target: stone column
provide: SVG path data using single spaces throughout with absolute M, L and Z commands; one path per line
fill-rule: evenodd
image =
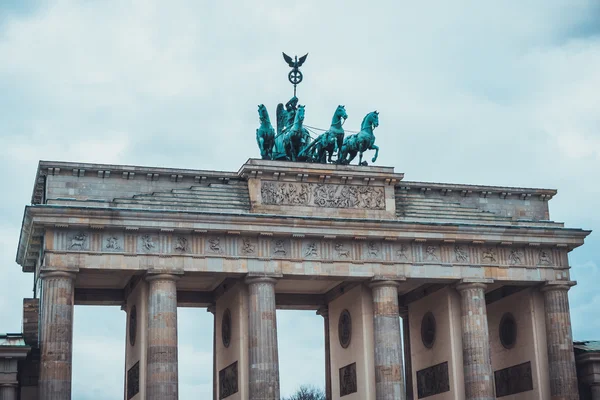
M 279 400 L 280 396 L 276 315 L 275 288 L 276 279 L 268 277 L 249 277 L 245 280 L 249 288 L 249 323 L 248 328 L 249 362 L 249 394 L 250 400 Z
M 331 377 L 330 349 L 330 341 L 329 318 L 328 307 L 321 307 L 316 313 L 324 318 L 325 359 L 325 386 L 326 400 L 332 400 Z
M 376 400 L 400 400 L 405 399 L 405 389 L 403 379 L 403 371 L 398 296 L 398 283 L 394 281 L 383 280 L 371 283 L 374 311 L 375 376 L 376 394 Z
M 74 303 L 74 280 L 76 275 L 72 272 L 58 271 L 41 272 L 42 286 L 41 324 L 40 353 L 41 351 L 39 389 L 40 400 L 71 399 L 72 366 L 73 311 Z
M 170 274 L 153 274 L 145 276 L 148 283 L 147 367 L 146 372 L 146 395 L 148 400 L 178 400 L 178 393 L 177 314 L 177 295 L 176 286 L 177 276 Z
M 479 281 L 464 280 L 456 287 L 461 296 L 461 315 L 464 376 L 466 400 L 495 400 L 495 395 L 488 328 L 485 294 L 486 283 L 491 283 L 491 280 Z
M 574 400 L 579 399 L 577 377 L 575 363 L 568 296 L 568 289 L 577 283 L 566 281 L 553 281 L 548 283 L 541 289 L 544 295 L 547 345 L 550 381 L 550 392 L 552 400 Z
M 217 371 L 217 359 L 216 355 L 217 335 L 217 328 L 216 309 L 216 305 L 212 304 L 207 308 L 207 312 L 213 313 L 213 373 L 213 400 L 218 400 L 218 392 Z
M 400 307 L 400 317 L 402 318 L 403 340 L 403 352 L 404 356 L 405 376 L 406 400 L 413 400 L 413 390 L 412 367 L 411 353 L 410 334 L 410 329 L 408 313 L 408 307 Z
M 17 393 L 18 387 L 17 383 L 3 383 L 5 384 L 0 384 L 0 400 L 17 400 Z

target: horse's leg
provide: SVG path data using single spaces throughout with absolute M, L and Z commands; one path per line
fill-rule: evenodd
M 261 154 L 262 159 L 266 159 L 265 141 L 263 137 L 259 137 L 258 139 L 258 143 Z
M 378 155 L 379 147 L 375 145 L 373 145 L 369 148 L 373 150 L 373 148 L 376 152 L 373 158 L 372 159 L 373 164 L 377 159 Z
M 358 165 L 362 165 L 362 160 L 363 152 L 359 152 L 359 161 Z
M 346 164 L 349 164 L 353 161 L 357 154 L 357 151 L 353 150 L 349 150 L 348 153 L 348 159 L 346 160 L 345 161 Z
M 342 151 L 343 143 L 343 134 L 339 134 L 341 135 L 337 135 L 336 139 L 336 143 L 338 148 L 337 158 L 337 162 L 340 163 Z

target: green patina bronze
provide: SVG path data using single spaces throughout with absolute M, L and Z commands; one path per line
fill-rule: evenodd
M 366 115 L 362 122 L 360 132 L 346 137 L 343 124 L 348 117 L 344 105 L 339 105 L 333 115 L 330 128 L 313 141 L 308 131 L 304 126 L 305 110 L 305 105 L 298 105 L 298 97 L 296 97 L 296 86 L 304 79 L 298 68 L 305 62 L 308 54 L 302 57 L 293 59 L 283 52 L 284 59 L 292 69 L 288 77 L 289 81 L 294 85 L 294 95 L 285 105 L 279 102 L 276 112 L 276 132 L 273 128 L 266 107 L 262 104 L 258 106 L 260 125 L 256 132 L 256 138 L 262 159 L 297 161 L 321 163 L 333 163 L 332 157 L 337 150 L 337 164 L 350 164 L 359 153 L 359 165 L 368 165 L 366 161 L 362 161 L 363 153 L 367 150 L 376 150 L 372 162 L 377 160 L 379 148 L 375 144 L 375 137 L 372 131 L 379 125 L 378 112 L 374 111 Z
M 349 164 L 359 153 L 359 165 L 368 165 L 362 159 L 363 153 L 367 150 L 375 150 L 375 154 L 371 162 L 375 162 L 378 156 L 379 147 L 375 145 L 375 137 L 373 133 L 374 128 L 378 127 L 379 123 L 378 112 L 374 111 L 365 116 L 361 125 L 361 130 L 359 133 L 351 135 L 345 138 L 342 146 L 340 163 L 345 164 Z
M 270 121 L 269 115 L 266 107 L 262 104 L 258 105 L 258 110 L 260 125 L 256 132 L 256 138 L 261 154 L 262 159 L 272 159 L 273 153 L 273 149 L 275 142 L 275 132 Z
M 306 157 L 314 162 L 325 163 L 327 162 L 332 163 L 332 157 L 336 150 L 338 162 L 340 161 L 341 152 L 344 136 L 343 122 L 348 118 L 344 105 L 339 105 L 333 115 L 330 129 L 319 136 L 307 147 L 304 153 Z

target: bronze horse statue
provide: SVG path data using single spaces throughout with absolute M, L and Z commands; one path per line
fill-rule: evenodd
M 307 155 L 314 162 L 324 163 L 328 162 L 331 163 L 333 154 L 337 150 L 337 155 L 338 163 L 340 159 L 344 136 L 343 123 L 348 117 L 344 105 L 339 105 L 336 109 L 332 118 L 332 122 L 329 130 L 318 136 L 306 149 L 303 154 Z
M 379 147 L 375 145 L 375 137 L 372 131 L 379 125 L 378 112 L 374 111 L 367 114 L 363 120 L 361 126 L 361 130 L 359 133 L 348 136 L 345 138 L 342 146 L 340 163 L 345 164 L 349 164 L 359 153 L 359 165 L 367 165 L 366 160 L 364 163 L 362 160 L 363 153 L 367 150 L 375 150 L 375 154 L 371 162 L 375 162 L 378 156 Z
M 258 107 L 258 111 L 260 123 L 260 127 L 256 131 L 256 138 L 261 154 L 262 159 L 272 159 L 273 148 L 275 143 L 275 132 L 271 123 L 267 109 L 262 103 Z

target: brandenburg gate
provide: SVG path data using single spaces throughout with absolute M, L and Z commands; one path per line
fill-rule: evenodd
M 578 399 L 567 291 L 576 283 L 570 280 L 568 253 L 582 244 L 589 231 L 568 228 L 550 219 L 548 202 L 557 192 L 553 190 L 406 181 L 394 168 L 359 165 L 323 164 L 250 159 L 235 172 L 40 161 L 31 203 L 25 210 L 17 258 L 24 271 L 34 275 L 40 302 L 40 356 L 39 399 L 71 399 L 73 305 L 120 305 L 127 314 L 126 355 L 124 399 L 178 399 L 177 307 L 206 307 L 214 317 L 214 356 L 213 379 L 216 399 L 280 399 L 276 309 L 313 309 L 324 318 L 326 388 L 328 399 L 497 399 Z

